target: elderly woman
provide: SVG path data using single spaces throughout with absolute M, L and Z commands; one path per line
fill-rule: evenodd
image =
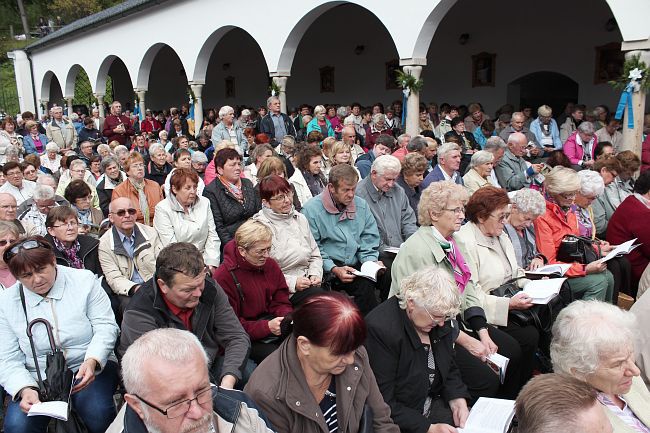
M 322 153 L 320 149 L 313 147 L 306 147 L 299 151 L 296 157 L 296 171 L 289 181 L 294 187 L 302 206 L 312 198 L 320 194 L 326 186 L 327 182 L 321 170 Z
M 309 289 L 320 286 L 323 274 L 323 264 L 320 252 L 310 229 L 307 219 L 292 206 L 294 195 L 290 184 L 282 177 L 275 175 L 262 178 L 259 184 L 260 195 L 262 202 L 262 208 L 252 219 L 268 226 L 273 235 L 273 240 L 270 255 L 280 267 L 285 277 L 290 294 L 291 301 L 294 306 L 299 304 L 314 291 Z
M 97 146 L 97 152 L 100 158 L 102 159 L 113 155 L 113 153 L 109 145 L 105 144 L 106 143 L 102 143 Z
M 396 433 L 400 430 L 390 419 L 390 409 L 383 399 L 368 360 L 368 355 L 363 345 L 367 332 L 363 317 L 352 300 L 343 294 L 333 292 L 308 298 L 292 315 L 292 335 L 254 371 L 244 390 L 262 408 L 278 431 L 312 433 L 327 431 L 336 431 L 342 433 L 358 433 L 361 422 L 369 424 L 368 430 L 380 433 Z M 364 414 L 372 413 L 372 419 L 363 419 Z M 372 411 L 365 411 L 366 405 Z
M 255 146 L 251 152 L 250 157 L 251 164 L 247 165 L 244 170 L 244 176 L 250 180 L 254 185 L 257 184 L 258 180 L 257 172 L 262 162 L 266 159 L 274 155 L 274 151 L 272 146 L 267 143 L 263 143 Z
M 572 133 L 563 145 L 563 150 L 569 159 L 572 165 L 577 168 L 591 168 L 595 162 L 594 154 L 598 141 L 593 124 L 590 122 L 582 122 L 578 127 L 576 131 Z
M 23 432 L 46 431 L 51 418 L 44 416 L 28 417 L 27 413 L 32 406 L 40 402 L 36 369 L 45 372 L 46 358 L 51 351 L 45 326 L 33 326 L 33 331 L 38 365 L 34 365 L 30 344 L 25 330 L 27 321 L 39 318 L 47 320 L 53 326 L 57 344 L 64 353 L 67 367 L 72 370 L 77 380 L 72 390 L 72 404 L 90 433 L 104 433 L 115 417 L 116 413 L 113 396 L 119 381 L 118 365 L 113 350 L 119 331 L 108 298 L 101 286 L 100 281 L 92 272 L 57 265 L 52 247 L 40 235 L 12 243 L 6 249 L 3 256 L 13 276 L 21 282 L 0 293 L 0 384 L 12 397 L 3 423 L 6 432 Z
M 266 159 L 260 166 L 258 173 L 258 178 L 260 181 L 268 176 L 275 175 L 284 179 L 288 178 L 285 164 L 279 157 L 275 156 Z M 292 194 L 293 199 L 292 200 L 294 208 L 297 212 L 301 212 L 302 206 L 293 185 L 290 185 L 290 189 Z M 259 196 L 259 182 L 255 187 L 255 189 Z
M 64 195 L 65 199 L 69 202 L 72 208 L 77 214 L 79 225 L 79 234 L 87 234 L 97 238 L 100 234 L 100 226 L 104 218 L 101 210 L 91 207 L 92 195 L 92 190 L 84 181 L 76 179 L 71 182 L 66 188 Z
M 23 142 L 23 136 L 16 132 L 17 125 L 12 116 L 6 116 L 0 124 L 0 163 L 4 163 L 9 160 L 6 157 L 6 150 L 11 146 L 19 150 L 19 154 L 24 153 Z
M 545 264 L 545 258 L 538 252 L 535 241 L 535 233 L 533 227 L 534 220 L 546 212 L 546 203 L 544 197 L 539 191 L 531 189 L 521 189 L 510 195 L 510 212 L 504 227 L 504 231 L 509 237 L 513 247 L 518 267 L 528 270 L 534 270 Z
M 173 174 L 176 170 L 182 168 L 189 169 L 195 172 L 197 171 L 192 168 L 192 161 L 193 155 L 186 149 L 178 149 L 174 154 L 174 166 L 167 176 L 164 183 L 163 188 L 164 193 L 167 198 L 170 194 L 170 181 Z M 204 181 L 199 177 L 197 172 L 198 182 L 197 190 L 199 195 L 202 195 L 205 185 Z
M 64 196 L 67 185 L 74 180 L 82 180 L 91 188 L 91 206 L 97 209 L 100 209 L 100 204 L 96 189 L 96 183 L 94 177 L 86 169 L 86 163 L 79 159 L 74 159 L 70 164 L 69 170 L 61 176 L 56 191 L 56 195 Z
M 627 150 L 619 153 L 616 157 L 620 163 L 621 169 L 614 181 L 607 185 L 603 194 L 600 195 L 593 203 L 594 220 L 596 227 L 597 238 L 604 239 L 607 231 L 608 223 L 613 214 L 620 204 L 629 196 L 633 194 L 634 184 L 633 175 L 638 171 L 641 164 L 640 158 L 633 151 Z
M 579 175 L 574 170 L 559 166 L 553 168 L 551 172 L 545 176 L 544 184 L 544 191 L 546 199 L 546 213 L 535 220 L 534 225 L 538 251 L 545 257 L 550 264 L 563 262 L 558 260 L 558 254 L 564 237 L 568 235 L 580 235 L 576 214 L 573 207 L 577 195 L 582 187 Z M 611 301 L 613 293 L 614 283 L 611 273 L 607 271 L 607 264 L 600 261 L 594 261 L 590 263 L 572 263 L 565 275 L 568 279 L 568 283 L 575 297 L 579 299 L 593 299 Z
M 164 185 L 166 178 L 173 168 L 173 167 L 167 160 L 168 155 L 164 148 L 163 144 L 159 143 L 152 143 L 149 148 L 149 152 L 150 158 L 145 167 L 145 178 L 154 181 L 160 185 Z
M 4 253 L 9 245 L 19 240 L 20 234 L 16 225 L 9 221 L 0 221 L 0 256 Z M 6 263 L 0 257 L 0 293 L 15 284 L 17 280 L 11 272 Z
M 402 187 L 409 200 L 409 204 L 416 214 L 420 198 L 422 192 L 420 186 L 424 178 L 424 174 L 429 166 L 427 159 L 419 152 L 407 153 L 402 162 L 400 175 L 397 180 L 396 183 Z
M 491 185 L 489 178 L 493 169 L 494 155 L 492 152 L 482 150 L 473 154 L 470 161 L 468 171 L 463 177 L 464 184 L 468 189 L 471 195 L 480 188 L 486 186 Z
M 366 318 L 368 333 L 365 345 L 376 380 L 384 399 L 391 409 L 391 417 L 403 433 L 416 433 L 432 431 L 449 431 L 450 426 L 464 427 L 468 414 L 467 401 L 470 397 L 454 358 L 454 345 L 460 331 L 455 319 L 460 311 L 460 296 L 454 280 L 443 270 L 432 266 L 423 269 L 401 281 L 400 293 L 375 308 Z
M 492 295 L 491 291 L 513 279 L 518 279 L 517 284 L 521 289 L 529 281 L 524 278 L 526 272 L 518 265 L 513 245 L 504 230 L 504 226 L 508 219 L 510 200 L 507 193 L 504 189 L 491 186 L 486 186 L 473 193 L 466 206 L 466 217 L 468 221 L 459 231 L 458 238 L 465 246 L 466 258 L 472 273 L 473 280 L 480 288 L 478 292 L 488 323 L 497 326 L 516 340 L 519 344 L 522 353 L 520 386 L 525 384 L 531 376 L 536 352 L 539 340 L 539 335 L 535 325 L 521 326 L 508 314 L 513 310 L 527 310 L 533 306 L 532 301 L 528 295 L 521 292 L 510 298 Z
M 24 141 L 25 154 L 30 154 L 35 153 L 39 155 L 43 154 L 46 150 L 46 146 L 48 142 L 46 135 L 39 132 L 39 124 L 32 120 L 28 120 L 25 125 L 25 129 L 28 134 L 24 138 L 23 143 Z
M 219 256 L 220 244 L 210 210 L 210 200 L 198 194 L 198 184 L 199 178 L 195 171 L 188 168 L 175 169 L 171 176 L 170 183 L 170 194 L 163 200 L 156 205 L 156 212 L 154 217 L 153 226 L 158 233 L 162 246 L 177 242 L 189 242 L 196 246 L 203 256 L 205 264 L 215 269 L 219 264 Z
M 614 182 L 619 173 L 623 170 L 622 166 L 619 160 L 613 155 L 603 155 L 596 160 L 592 168 L 592 170 L 600 175 L 604 183 L 604 188 L 613 182 Z M 598 195 L 602 194 L 602 190 Z
M 53 173 L 57 173 L 60 169 L 61 161 L 62 156 L 58 153 L 60 149 L 57 144 L 53 142 L 48 142 L 45 147 L 45 154 L 40 156 L 42 166 L 50 169 Z
M 113 200 L 119 197 L 124 197 L 129 198 L 136 207 L 137 212 L 136 221 L 146 225 L 152 225 L 155 214 L 155 208 L 158 203 L 163 200 L 163 193 L 160 185 L 153 181 L 145 178 L 144 161 L 143 157 L 139 153 L 135 152 L 130 154 L 124 164 L 124 169 L 127 175 L 127 179 L 115 188 L 112 195 Z
M 103 158 L 100 164 L 100 168 L 103 173 L 98 180 L 96 189 L 99 200 L 101 212 L 104 216 L 108 216 L 109 205 L 112 200 L 112 196 L 113 190 L 123 182 L 126 178 L 126 174 L 120 170 L 118 160 L 113 156 L 108 156 Z
M 464 320 L 472 331 L 462 331 L 457 340 L 457 362 L 473 397 L 494 395 L 498 387 L 498 379 L 482 361 L 497 351 L 510 359 L 507 375 L 500 394 L 507 398 L 515 398 L 521 385 L 521 350 L 516 340 L 497 328 L 489 325 L 471 270 L 465 260 L 458 237 L 455 233 L 460 229 L 465 217 L 465 206 L 468 194 L 463 186 L 448 181 L 434 182 L 423 192 L 418 208 L 418 219 L 420 227 L 401 247 L 391 268 L 392 282 L 390 295 L 399 293 L 401 280 L 426 266 L 435 266 L 446 271 L 449 276 L 455 279 L 459 291 L 462 295 Z
M 635 363 L 635 344 L 637 325 L 633 314 L 602 302 L 576 301 L 563 309 L 559 314 L 553 326 L 553 339 L 551 345 L 551 356 L 555 372 L 573 376 L 590 384 L 598 391 L 598 400 L 603 406 L 615 433 L 646 433 L 650 431 L 650 393 L 639 376 L 640 372 Z
M 223 262 L 213 274 L 214 278 L 224 290 L 235 313 L 251 340 L 250 358 L 258 364 L 279 346 L 281 332 L 280 325 L 285 316 L 292 311 L 286 279 L 276 261 L 269 257 L 273 236 L 271 230 L 261 222 L 249 220 L 238 228 L 234 239 L 224 247 Z
M 34 162 L 31 162 L 25 159 L 22 164 L 23 170 L 23 176 L 24 180 L 27 180 L 32 182 L 36 182 L 38 175 L 39 170 L 38 169 Z M 32 154 L 31 156 L 37 156 Z
M 321 133 L 325 137 L 334 137 L 335 133 L 330 120 L 326 117 L 327 112 L 326 108 L 322 105 L 317 105 L 314 109 L 314 116 L 312 120 L 306 125 L 306 135 L 313 131 L 317 131 Z
M 385 117 L 384 113 L 377 113 L 372 115 L 372 120 L 370 124 L 369 131 L 366 136 L 365 147 L 369 149 L 374 147 L 377 139 L 380 135 L 385 134 L 393 136 L 392 129 L 386 124 Z
M 249 144 L 238 121 L 235 121 L 235 113 L 232 107 L 228 105 L 221 107 L 218 114 L 221 121 L 213 128 L 211 138 L 212 143 L 218 143 L 224 140 L 228 140 L 237 146 L 239 152 L 242 156 L 247 153 Z
M 252 183 L 249 179 L 241 178 L 241 157 L 237 150 L 230 148 L 223 148 L 215 153 L 215 165 L 217 172 L 217 177 L 205 187 L 203 195 L 209 199 L 216 230 L 221 242 L 222 247 L 234 237 L 235 232 L 241 224 L 260 210 L 261 203 Z

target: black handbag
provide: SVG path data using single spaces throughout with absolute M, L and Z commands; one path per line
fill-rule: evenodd
M 600 241 L 598 240 L 593 240 L 585 237 L 574 235 L 566 235 L 562 240 L 557 255 L 557 259 L 562 262 L 569 263 L 577 262 L 583 264 L 588 264 L 601 258 Z

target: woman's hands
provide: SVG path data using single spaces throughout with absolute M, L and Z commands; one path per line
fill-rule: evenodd
M 519 292 L 509 300 L 509 310 L 524 310 L 528 309 L 533 306 L 532 299 L 530 296 L 523 292 Z
M 599 260 L 590 263 L 586 265 L 585 269 L 585 273 L 587 274 L 591 274 L 604 272 L 607 268 L 607 267 L 606 263 Z
M 20 403 L 20 408 L 24 413 L 28 413 L 32 405 L 40 403 L 39 395 L 37 391 L 31 388 L 25 388 L 21 391 L 20 398 L 21 398 Z
M 72 389 L 72 394 L 80 391 L 90 384 L 95 378 L 95 372 L 97 365 L 97 361 L 91 358 L 84 361 L 81 365 L 75 377 L 77 381 L 80 380 Z
M 456 341 L 474 356 L 480 359 L 484 362 L 486 358 L 489 353 L 485 345 L 480 341 L 472 337 L 461 331 L 459 336 Z
M 478 331 L 479 337 L 481 342 L 485 347 L 489 355 L 496 353 L 498 350 L 498 346 L 494 343 L 489 335 L 488 330 L 484 328 Z M 484 361 L 486 359 L 481 359 Z
M 600 241 L 600 249 L 603 254 L 606 254 L 613 250 L 614 248 L 616 248 L 606 241 Z
M 532 259 L 529 265 L 528 270 L 529 270 L 533 271 L 539 268 L 544 265 L 543 259 L 539 257 L 534 257 L 536 258 Z
M 295 287 L 296 291 L 301 291 L 310 287 L 311 287 L 311 281 L 309 278 L 305 277 L 297 277 Z
M 457 429 L 447 424 L 432 424 L 429 428 L 427 432 L 428 433 L 457 433 Z
M 281 332 L 280 325 L 284 317 L 277 317 L 267 322 L 268 326 L 272 334 L 280 336 Z
M 466 400 L 462 398 L 458 398 L 449 401 L 449 405 L 452 411 L 454 423 L 457 427 L 464 428 L 467 419 L 469 415 L 469 411 L 467 405 Z

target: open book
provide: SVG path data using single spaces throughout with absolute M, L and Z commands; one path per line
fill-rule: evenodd
M 480 397 L 471 410 L 464 428 L 457 428 L 458 433 L 507 433 L 515 413 L 515 401 L 499 399 Z
M 355 270 L 353 274 L 372 280 L 370 281 L 377 282 L 377 273 L 381 270 L 386 268 L 380 265 L 373 261 L 368 261 L 363 263 L 359 271 Z
M 495 353 L 488 356 L 486 360 L 487 365 L 498 375 L 500 379 L 500 383 L 503 384 L 505 379 L 506 371 L 510 359 L 497 353 Z
M 638 239 L 636 238 L 631 240 L 617 246 L 612 250 L 604 257 L 600 260 L 604 262 L 609 260 L 618 256 L 628 254 L 642 244 L 638 244 L 634 245 L 634 242 Z
M 543 266 L 535 270 L 526 271 L 526 277 L 535 279 L 547 276 L 550 277 L 561 277 L 565 275 L 565 274 L 572 265 L 570 264 L 548 264 L 550 265 Z
M 32 405 L 28 413 L 28 417 L 35 416 L 47 416 L 59 419 L 67 422 L 68 416 L 68 402 L 62 401 L 49 401 L 47 402 L 43 402 Z
M 532 298 L 532 304 L 548 304 L 549 301 L 559 294 L 562 285 L 567 278 L 554 278 L 552 279 L 543 279 L 531 281 L 526 284 L 522 291 Z

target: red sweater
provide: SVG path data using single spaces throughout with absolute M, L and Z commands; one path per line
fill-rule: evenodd
M 292 306 L 289 300 L 289 290 L 284 276 L 279 266 L 273 259 L 269 258 L 261 268 L 252 265 L 244 259 L 238 251 L 234 240 L 230 240 L 223 249 L 223 262 L 212 276 L 224 290 L 235 313 L 252 341 L 263 339 L 271 334 L 268 324 L 268 320 L 257 318 L 263 315 L 271 314 L 277 317 L 283 317 L 292 311 Z M 242 301 L 230 271 L 234 273 L 241 286 L 244 300 Z
M 606 238 L 612 245 L 616 245 L 638 237 L 637 243 L 643 244 L 626 256 L 631 263 L 634 280 L 637 284 L 641 277 L 650 260 L 650 227 L 648 223 L 650 220 L 650 209 L 643 204 L 634 196 L 629 196 L 621 203 L 608 222 Z
M 118 116 L 110 115 L 105 118 L 102 135 L 106 137 L 109 143 L 114 140 L 119 142 L 121 145 L 125 145 L 128 137 L 134 136 L 134 130 L 130 120 L 126 116 L 122 115 Z M 113 131 L 120 123 L 124 124 L 125 128 L 125 134 L 118 134 Z

